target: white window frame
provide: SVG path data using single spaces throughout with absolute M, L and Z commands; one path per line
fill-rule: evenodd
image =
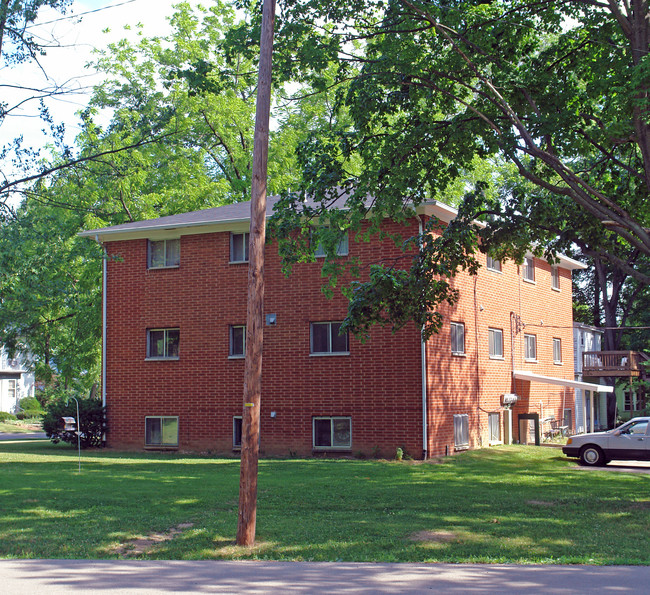
M 352 431 L 351 416 L 316 416 L 312 418 L 312 445 L 314 450 L 350 450 L 352 447 Z M 316 421 L 328 420 L 330 423 L 330 446 L 316 445 Z M 345 420 L 348 422 L 349 440 L 347 444 L 343 445 L 342 444 L 334 445 L 334 422 L 338 420 Z
M 180 329 L 176 326 L 171 328 L 155 328 L 147 329 L 146 340 L 146 359 L 155 361 L 162 360 L 178 360 L 180 356 Z M 151 332 L 163 332 L 164 351 L 163 355 L 152 355 Z M 168 347 L 169 345 L 169 333 L 173 331 L 178 332 L 177 355 L 169 355 Z
M 229 330 L 229 359 L 241 359 L 245 357 L 246 349 L 246 325 L 230 325 Z M 235 335 L 234 333 L 235 329 L 243 329 L 242 338 L 242 348 L 241 353 L 235 353 L 234 346 L 235 348 Z
M 250 232 L 238 232 L 240 233 L 230 232 L 230 264 L 248 263 L 249 259 L 249 246 Z M 235 242 L 239 241 L 240 237 L 243 244 L 242 246 L 244 259 L 234 259 L 235 246 Z
M 490 359 L 504 360 L 504 355 L 503 330 L 494 328 L 488 328 L 488 343 L 489 355 Z M 493 338 L 499 336 L 500 348 L 500 354 L 495 350 L 496 346 Z
M 524 334 L 524 357 L 525 361 L 530 362 L 537 362 L 537 336 L 533 334 Z
M 555 364 L 562 364 L 563 360 L 562 359 L 562 343 L 561 338 L 552 338 L 553 346 L 553 360 Z
M 465 327 L 464 323 L 458 322 L 450 322 L 450 331 L 451 351 L 452 355 L 465 355 Z
M 558 266 L 551 266 L 551 288 L 556 291 L 560 291 L 560 271 Z
M 349 240 L 347 231 L 341 231 L 339 242 L 337 243 L 336 256 L 347 256 L 349 253 Z M 314 256 L 317 258 L 323 258 L 327 256 L 325 249 L 321 242 L 319 241 L 314 250 Z M 328 225 L 323 227 L 326 229 L 329 229 Z
M 341 325 L 341 322 L 337 321 L 333 321 L 329 322 L 310 322 L 310 356 L 328 356 L 349 355 L 349 333 L 346 332 L 345 336 L 346 344 L 346 351 L 333 351 L 332 348 L 333 340 L 332 342 L 333 325 Z M 327 340 L 328 344 L 328 351 L 314 351 L 314 326 L 328 325 L 328 336 Z
M 469 448 L 469 418 L 468 414 L 453 414 L 454 430 L 454 446 L 456 450 L 463 450 Z
M 149 239 L 147 245 L 147 268 L 151 270 L 173 268 L 179 268 L 180 264 L 180 238 L 169 238 L 171 239 L 155 240 Z M 153 249 L 153 244 L 163 244 L 164 264 L 160 265 L 154 265 L 152 261 Z M 173 252 L 170 247 L 173 243 L 177 243 L 177 248 L 178 258 L 177 262 L 172 262 Z
M 522 274 L 523 280 L 529 283 L 535 283 L 535 262 L 534 257 L 530 256 L 525 256 L 522 267 Z
M 486 265 L 487 269 L 491 271 L 496 272 L 502 273 L 502 265 L 501 261 L 488 255 L 486 257 Z
M 7 392 L 6 390 L 7 398 L 7 402 L 12 403 L 12 405 L 15 409 L 15 412 L 18 413 L 19 404 L 17 399 L 18 393 L 18 383 L 16 379 L 7 379 Z M 1 382 L 0 387 L 1 389 Z
M 145 447 L 164 448 L 177 448 L 179 443 L 179 416 L 145 416 Z M 160 420 L 160 425 L 161 439 L 159 443 L 153 442 L 147 442 L 147 422 L 150 420 Z M 174 443 L 170 442 L 164 442 L 164 430 L 163 425 L 166 420 L 175 420 L 176 424 L 176 440 Z

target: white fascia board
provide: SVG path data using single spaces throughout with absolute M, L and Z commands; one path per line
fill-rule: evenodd
M 597 392 L 611 393 L 615 390 L 611 386 L 564 379 L 555 377 L 546 376 L 522 370 L 514 370 L 513 373 L 514 378 L 517 379 L 564 386 L 584 390 L 589 390 Z

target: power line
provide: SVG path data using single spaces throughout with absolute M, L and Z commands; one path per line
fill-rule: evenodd
M 35 23 L 27 27 L 28 28 L 38 27 L 55 23 L 67 20 L 74 19 L 90 14 L 95 13 L 125 5 L 135 2 L 137 0 L 125 0 L 119 3 L 87 11 L 80 13 L 67 15 L 48 21 Z

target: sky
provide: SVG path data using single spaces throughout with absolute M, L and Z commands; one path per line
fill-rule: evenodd
M 2 93 L 4 99 L 11 106 L 22 98 L 18 91 L 10 92 L 10 86 L 43 88 L 54 82 L 76 89 L 76 94 L 49 101 L 48 106 L 55 121 L 66 123 L 66 141 L 72 143 L 78 130 L 77 112 L 85 107 L 91 87 L 101 81 L 98 75 L 85 66 L 92 60 L 94 48 L 105 48 L 109 43 L 125 37 L 135 39 L 134 31 L 125 31 L 124 27 L 142 23 L 144 36 L 164 35 L 170 30 L 168 19 L 179 0 L 75 0 L 65 15 L 50 9 L 41 9 L 36 26 L 29 30 L 41 39 L 49 42 L 53 45 L 40 60 L 41 68 L 32 63 L 9 68 L 4 63 L 0 64 L 0 85 L 4 86 Z M 43 123 L 35 114 L 37 106 L 32 100 L 7 117 L 0 128 L 0 146 L 21 134 L 24 138 L 24 146 L 42 147 L 48 142 L 42 131 Z M 10 170 L 10 166 L 4 162 L 1 167 L 5 174 Z M 188 0 L 191 5 L 198 5 L 200 0 Z M 203 5 L 209 5 L 211 0 L 204 0 Z

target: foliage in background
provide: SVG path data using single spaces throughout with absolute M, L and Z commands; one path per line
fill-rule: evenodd
M 74 417 L 77 421 L 77 428 L 80 432 L 80 443 L 82 448 L 95 447 L 101 447 L 103 434 L 106 428 L 105 411 L 100 399 L 84 398 L 77 396 L 79 408 L 79 419 L 77 419 L 77 405 L 73 398 L 55 400 L 49 403 L 46 408 L 46 412 L 43 418 L 43 429 L 47 436 L 55 444 L 61 441 L 75 445 L 77 444 L 77 431 L 66 431 L 62 424 L 62 417 Z

